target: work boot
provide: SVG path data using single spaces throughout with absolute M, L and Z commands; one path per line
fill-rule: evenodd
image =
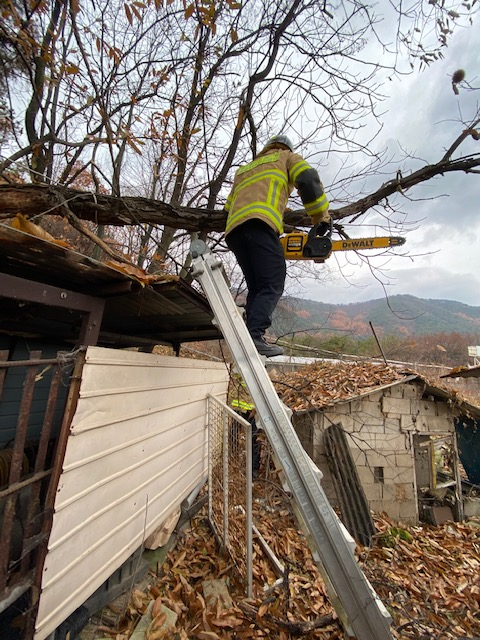
M 283 351 L 282 347 L 275 345 L 266 343 L 263 338 L 257 338 L 253 340 L 256 348 L 259 354 L 267 357 L 268 358 L 277 356 L 282 355 L 284 351 Z

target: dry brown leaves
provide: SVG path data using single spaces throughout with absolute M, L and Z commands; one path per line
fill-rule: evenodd
M 56 238 L 39 226 L 33 223 L 22 214 L 18 213 L 11 221 L 11 226 L 23 232 L 37 237 L 41 239 L 58 245 L 64 247 L 70 248 L 69 243 L 65 240 Z
M 148 285 L 159 282 L 178 281 L 178 276 L 172 275 L 167 275 L 149 274 L 144 270 L 133 264 L 128 262 L 120 262 L 113 260 L 106 260 L 103 264 L 113 269 L 134 278 L 143 285 Z
M 246 600 L 244 587 L 231 560 L 220 553 L 205 516 L 201 514 L 192 520 L 191 528 L 182 534 L 148 589 L 144 591 L 134 590 L 121 624 L 110 631 L 112 636 L 120 632 L 122 640 L 128 638 L 150 602 L 154 600 L 154 611 L 159 611 L 162 604 L 178 614 L 175 631 L 169 630 L 169 640 L 210 640 L 258 638 L 273 640 L 292 640 L 299 637 L 329 640 L 343 637 L 324 585 L 306 542 L 291 513 L 288 497 L 276 483 L 264 479 L 254 483 L 254 520 L 261 534 L 286 568 L 284 581 L 265 594 L 264 587 L 276 583 L 277 576 L 259 544 L 254 540 L 254 597 Z M 453 640 L 480 637 L 480 519 L 465 523 L 449 523 L 440 527 L 398 525 L 386 517 L 375 516 L 377 534 L 372 548 L 357 547 L 357 555 L 364 572 L 393 618 L 392 634 L 395 639 Z M 233 602 L 229 607 L 221 600 L 212 601 L 204 595 L 202 582 L 211 579 L 224 580 Z M 157 613 L 146 635 L 146 640 L 164 640 L 158 627 L 163 618 Z
M 394 630 L 396 638 L 434 638 L 438 640 L 448 640 L 480 637 L 480 520 L 472 520 L 466 523 L 448 523 L 439 527 L 426 526 L 400 528 L 387 518 L 376 518 L 377 540 L 373 548 L 360 550 L 359 556 L 365 571 L 378 594 L 389 609 L 394 619 Z
M 323 408 L 338 402 L 376 389 L 404 378 L 403 374 L 392 368 L 382 365 L 365 362 L 344 362 L 340 363 L 324 362 L 318 362 L 295 371 L 276 375 L 273 381 L 276 389 L 283 402 L 294 411 L 316 408 Z
M 221 554 L 208 524 L 203 516 L 194 519 L 191 529 L 182 536 L 162 567 L 163 576 L 150 587 L 149 596 L 158 599 L 178 614 L 176 629 L 190 639 L 219 640 L 225 638 L 264 638 L 286 640 L 295 637 L 287 630 L 294 625 L 313 621 L 328 613 L 330 624 L 319 630 L 314 630 L 307 636 L 313 638 L 335 638 L 340 631 L 336 622 L 331 623 L 331 617 L 336 618 L 325 592 L 324 585 L 313 562 L 310 552 L 291 515 L 286 497 L 278 487 L 269 483 L 259 483 L 256 489 L 255 518 L 259 531 L 287 569 L 283 583 L 266 596 L 263 587 L 273 584 L 278 578 L 258 543 L 254 542 L 254 598 L 246 599 L 245 588 L 229 558 Z M 225 581 L 234 604 L 228 608 L 221 601 L 210 602 L 204 597 L 202 583 L 210 579 L 220 579 Z
M 216 542 L 204 517 L 194 518 L 191 529 L 182 536 L 162 567 L 162 576 L 157 578 L 146 593 L 136 593 L 130 605 L 131 613 L 144 611 L 149 600 L 164 604 L 178 614 L 176 631 L 169 636 L 175 640 L 210 640 L 256 638 L 291 640 L 298 637 L 331 639 L 344 637 L 327 596 L 323 581 L 312 559 L 310 551 L 292 516 L 285 494 L 273 482 L 255 482 L 255 521 L 260 532 L 287 569 L 285 580 L 266 595 L 263 586 L 272 584 L 278 579 L 259 545 L 254 545 L 254 598 L 247 600 L 243 587 L 230 561 L 219 553 Z M 358 547 L 358 557 L 365 573 L 393 617 L 392 633 L 395 638 L 449 640 L 480 637 L 480 522 L 450 523 L 441 527 L 400 527 L 385 517 L 376 517 L 377 535 L 373 549 Z M 207 579 L 224 579 L 234 604 L 228 609 L 220 602 L 207 602 L 203 596 L 202 582 Z M 314 629 L 316 620 L 324 626 Z M 310 628 L 310 632 L 299 632 Z

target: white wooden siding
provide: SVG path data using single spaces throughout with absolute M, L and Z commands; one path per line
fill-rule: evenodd
M 126 351 L 90 347 L 87 352 L 76 413 L 73 419 L 56 499 L 53 523 L 43 575 L 36 629 L 35 640 L 43 640 L 80 605 L 128 558 L 205 476 L 207 467 L 206 397 L 209 393 L 225 399 L 229 375 L 224 364 Z

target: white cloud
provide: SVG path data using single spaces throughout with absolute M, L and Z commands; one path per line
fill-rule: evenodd
M 372 265 L 388 269 L 382 279 L 389 295 L 408 294 L 423 298 L 456 300 L 474 306 L 480 306 L 480 252 L 478 246 L 480 235 L 480 176 L 458 172 L 428 181 L 407 193 L 414 201 L 405 201 L 403 208 L 411 221 L 420 221 L 418 229 L 407 234 L 407 244 L 400 250 L 395 250 L 386 265 L 384 256 L 370 259 Z M 407 173 L 427 163 L 437 162 L 463 129 L 464 125 L 460 120 L 468 121 L 477 112 L 480 92 L 461 88 L 459 96 L 454 95 L 451 85 L 451 75 L 458 68 L 465 68 L 467 81 L 480 88 L 480 76 L 474 77 L 480 67 L 480 31 L 475 25 L 470 28 L 457 32 L 444 52 L 445 58 L 420 73 L 396 80 L 389 85 L 391 98 L 382 105 L 388 110 L 384 118 L 384 130 L 378 141 L 377 151 L 387 147 L 390 151 L 399 149 L 399 145 L 418 159 L 400 163 Z M 304 297 L 331 303 L 347 303 L 385 297 L 385 290 L 364 264 L 352 255 L 338 258 L 344 274 L 348 274 L 348 283 L 308 283 Z M 461 154 L 478 153 L 480 142 L 468 137 L 460 150 Z M 372 235 L 369 226 L 363 228 L 353 227 L 351 235 L 364 236 Z M 336 256 L 329 259 L 329 266 L 334 267 Z M 401 257 L 407 250 L 410 257 Z
M 394 283 L 383 286 L 371 276 L 361 276 L 351 280 L 352 284 L 335 284 L 312 282 L 307 291 L 304 292 L 302 297 L 327 303 L 336 304 L 346 304 L 371 300 L 402 294 L 412 295 L 419 298 L 453 300 L 472 306 L 480 307 L 480 277 L 470 272 L 453 272 L 447 269 L 442 269 L 437 266 L 426 266 L 424 267 L 396 270 L 389 273 L 390 281 Z

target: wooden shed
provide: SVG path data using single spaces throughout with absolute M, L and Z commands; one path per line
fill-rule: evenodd
M 2 535 L 0 551 L 0 627 L 3 639 L 44 640 L 121 566 L 206 475 L 206 400 L 208 393 L 225 399 L 229 374 L 224 364 L 153 354 L 155 344 L 171 345 L 177 354 L 183 342 L 220 338 L 207 300 L 197 291 L 178 278 L 145 278 L 123 266 L 103 264 L 70 249 L 0 224 L 0 515 Z

